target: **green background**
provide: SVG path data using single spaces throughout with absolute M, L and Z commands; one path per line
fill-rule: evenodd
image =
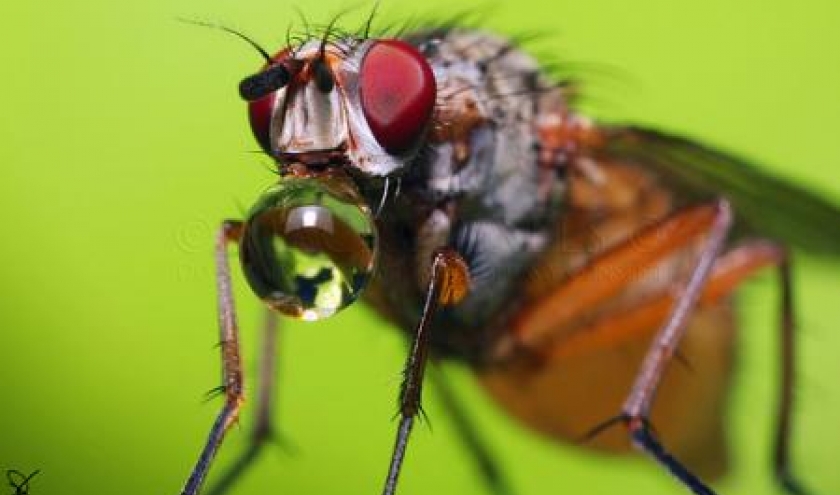
M 288 23 L 297 21 L 294 5 L 315 21 L 325 21 L 346 2 L 148 0 L 141 2 L 82 0 L 74 2 L 4 2 L 0 8 L 2 77 L 0 81 L 0 388 L 0 469 L 43 470 L 31 486 L 31 494 L 176 494 L 194 461 L 219 402 L 203 404 L 202 393 L 219 383 L 211 241 L 219 219 L 239 215 L 273 179 L 251 138 L 235 86 L 261 62 L 246 45 L 222 33 L 177 22 L 179 17 L 221 22 L 247 32 L 267 45 L 279 46 Z M 494 3 L 485 24 L 503 33 L 547 32 L 534 49 L 553 58 L 593 63 L 590 107 L 599 117 L 640 122 L 685 133 L 752 157 L 770 169 L 840 201 L 840 4 L 829 1 L 520 1 Z M 403 358 L 402 341 L 365 307 L 355 307 L 326 323 L 287 325 L 282 344 L 278 419 L 293 451 L 271 448 L 233 493 L 368 494 L 379 492 L 392 442 L 394 404 Z M 796 459 L 802 475 L 820 493 L 839 492 L 840 405 L 837 265 L 805 257 L 797 276 L 803 343 Z M 468 372 L 455 368 L 453 376 L 520 493 L 665 494 L 685 492 L 646 460 L 605 458 L 538 438 L 504 416 L 470 383 Z M 724 494 L 776 493 L 768 474 L 769 438 L 776 380 L 774 325 L 775 291 L 766 275 L 742 290 L 743 350 L 729 417 L 736 468 L 719 486 Z M 416 429 L 400 493 L 485 493 L 431 390 L 425 403 L 433 425 Z M 393 0 L 383 3 L 384 18 L 488 8 L 488 4 L 437 0 L 409 6 Z M 237 277 L 246 358 L 252 356 L 260 306 Z M 244 446 L 250 420 L 247 411 L 242 428 L 234 429 L 217 463 L 224 466 Z M 346 23 L 355 26 L 368 4 Z

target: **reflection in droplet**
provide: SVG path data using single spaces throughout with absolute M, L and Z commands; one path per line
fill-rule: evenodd
M 309 321 L 325 318 L 344 308 L 357 298 L 373 273 L 376 254 L 375 228 L 369 210 L 349 180 L 334 178 L 285 178 L 261 196 L 249 213 L 240 246 L 240 256 L 245 276 L 255 293 L 275 309 L 285 314 Z

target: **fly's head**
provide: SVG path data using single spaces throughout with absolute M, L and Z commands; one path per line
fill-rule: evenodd
M 415 157 L 431 121 L 436 98 L 435 78 L 429 63 L 413 46 L 395 39 L 365 40 L 348 39 L 328 42 L 326 38 L 309 42 L 296 49 L 287 48 L 274 55 L 259 72 L 242 80 L 240 94 L 247 101 L 252 130 L 262 149 L 276 160 L 282 179 L 264 194 L 247 215 L 239 252 L 245 275 L 253 290 L 275 310 L 310 321 L 330 316 L 356 299 L 374 272 L 377 248 L 375 225 L 370 208 L 356 185 L 403 174 Z
M 412 46 L 397 39 L 378 40 L 312 41 L 295 50 L 286 49 L 273 56 L 271 62 L 258 73 L 244 79 L 240 86 L 240 93 L 249 103 L 249 114 L 253 133 L 264 150 L 277 160 L 280 166 L 301 166 L 308 169 L 343 168 L 363 176 L 382 177 L 401 173 L 414 157 L 431 119 L 436 96 L 435 79 L 428 61 Z

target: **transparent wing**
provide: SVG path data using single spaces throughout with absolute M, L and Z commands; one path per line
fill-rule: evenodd
M 778 240 L 817 254 L 836 256 L 840 255 L 840 208 L 801 187 L 774 176 L 745 160 L 733 155 L 717 151 L 686 139 L 651 130 L 632 127 L 605 127 L 606 143 L 594 155 L 601 158 L 628 161 L 653 170 L 680 194 L 680 199 L 687 202 L 722 196 L 730 200 L 735 208 L 739 223 L 738 233 L 742 235 L 758 235 Z

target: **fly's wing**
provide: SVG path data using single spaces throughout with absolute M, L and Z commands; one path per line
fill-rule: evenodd
M 632 127 L 606 127 L 604 145 L 596 150 L 595 157 L 631 162 L 652 170 L 682 195 L 679 199 L 687 202 L 723 196 L 734 205 L 739 224 L 736 234 L 747 235 L 757 234 L 822 255 L 840 256 L 840 208 L 794 184 L 773 176 L 747 161 L 735 156 L 712 149 L 683 138 L 651 130 Z

